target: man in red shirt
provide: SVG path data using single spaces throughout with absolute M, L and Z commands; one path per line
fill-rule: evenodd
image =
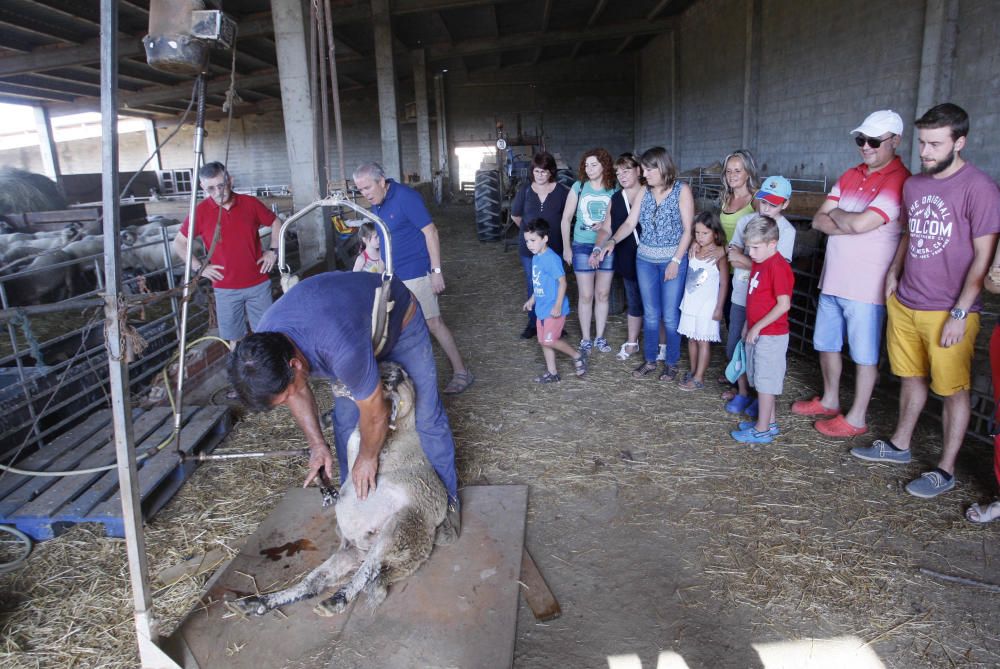
M 790 265 L 777 251 L 779 235 L 777 222 L 768 216 L 758 215 L 747 224 L 744 234 L 745 248 L 752 262 L 748 292 L 743 338 L 746 351 L 748 381 L 758 392 L 759 411 L 756 423 L 749 421 L 740 423 L 737 430 L 730 433 L 735 440 L 744 443 L 770 443 L 779 430 L 776 420 L 776 397 L 782 393 L 789 336 L 788 313 L 790 309 L 794 277 Z M 782 177 L 769 177 L 767 181 Z
M 196 207 L 194 234 L 199 236 L 207 249 L 211 249 L 213 240 L 218 236 L 212 255 L 206 261 L 202 275 L 212 281 L 220 336 L 234 344 L 246 334 L 248 320 L 251 330 L 255 329 L 262 315 L 272 303 L 271 287 L 268 275 L 277 261 L 277 243 L 281 222 L 264 204 L 254 197 L 232 192 L 233 180 L 222 163 L 212 162 L 202 167 L 199 173 L 199 182 L 207 197 Z M 173 248 L 182 258 L 186 255 L 191 226 L 186 218 L 173 242 Z M 262 250 L 259 230 L 269 226 L 271 230 L 271 248 Z M 192 266 L 196 271 L 202 267 L 202 259 L 192 258 Z

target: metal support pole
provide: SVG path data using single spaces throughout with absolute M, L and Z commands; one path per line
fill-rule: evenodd
M 330 0 L 324 0 L 325 12 L 325 23 L 329 55 L 330 73 L 333 101 L 334 121 L 338 155 L 339 174 L 338 189 L 347 187 L 347 175 L 345 167 L 342 120 L 337 69 L 335 54 L 335 43 L 332 28 L 333 22 L 331 13 Z M 321 195 L 326 196 L 333 189 L 329 189 Z M 331 181 L 328 168 L 327 180 Z M 329 164 L 329 156 L 327 152 L 327 164 Z
M 174 435 L 176 452 L 183 462 L 184 456 L 180 444 L 187 337 L 187 322 L 191 292 L 196 286 L 192 285 L 191 276 L 198 186 L 197 181 L 203 153 L 205 104 L 205 74 L 199 74 L 196 83 L 196 103 L 197 109 L 194 133 L 194 166 L 192 180 L 192 188 L 188 219 L 189 223 L 187 251 L 185 255 L 184 286 L 182 295 L 178 370 L 176 384 L 174 423 Z
M 326 59 L 323 48 L 326 44 L 326 33 L 323 28 L 324 22 L 324 7 L 322 3 L 315 0 L 317 12 L 318 58 L 319 64 L 320 103 L 323 160 L 324 172 L 322 180 L 323 186 L 322 194 L 324 195 L 330 191 L 330 174 L 331 170 L 330 155 L 330 135 L 327 84 L 328 86 Z
M 179 308 L 179 304 L 174 290 L 176 282 L 173 271 L 173 254 L 171 248 L 170 240 L 165 226 L 161 226 L 161 238 L 164 257 L 164 266 L 166 269 L 166 277 L 172 308 L 172 313 L 178 340 L 180 340 L 180 321 L 178 316 Z
M 158 637 L 152 605 L 152 595 L 149 583 L 141 513 L 128 386 L 129 374 L 125 354 L 122 318 L 125 312 L 120 307 L 120 252 L 119 243 L 120 215 L 118 193 L 118 47 L 118 0 L 100 0 L 100 51 L 102 134 L 102 194 L 103 204 L 106 289 L 105 306 L 109 382 L 112 401 L 112 419 L 117 460 L 117 470 L 123 513 L 123 520 L 140 658 L 143 668 L 161 668 L 178 666 L 156 644 Z

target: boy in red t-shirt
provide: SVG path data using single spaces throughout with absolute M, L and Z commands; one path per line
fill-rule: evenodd
M 743 328 L 743 339 L 746 352 L 748 381 L 758 392 L 759 411 L 756 423 L 752 421 L 741 422 L 738 429 L 730 433 L 735 440 L 744 443 L 769 443 L 780 432 L 776 421 L 776 397 L 782 393 L 786 366 L 786 356 L 789 338 L 788 314 L 795 279 L 790 265 L 777 251 L 779 233 L 776 221 L 768 216 L 758 215 L 748 223 L 744 233 L 745 249 L 752 262 L 746 308 L 746 321 Z

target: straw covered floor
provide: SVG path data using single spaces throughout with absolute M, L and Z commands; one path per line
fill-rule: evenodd
M 736 421 L 724 412 L 715 381 L 723 362 L 718 350 L 703 391 L 687 393 L 655 380 L 633 381 L 628 372 L 638 361 L 619 362 L 612 354 L 595 354 L 586 379 L 573 378 L 568 360 L 559 358 L 563 382 L 543 387 L 531 382 L 544 366 L 537 342 L 521 340 L 523 279 L 515 250 L 476 242 L 470 207 L 453 206 L 433 212 L 441 232 L 447 290 L 442 300 L 443 314 L 477 379 L 469 392 L 445 400 L 458 446 L 459 475 L 463 484 L 529 484 L 527 546 L 563 608 L 562 618 L 538 624 L 521 601 L 515 667 L 606 667 L 608 655 L 635 654 L 651 668 L 661 650 L 673 650 L 691 667 L 764 667 L 753 645 L 812 639 L 846 638 L 875 652 L 884 667 L 994 667 L 1000 665 L 1000 594 L 928 578 L 920 567 L 993 583 L 1000 583 L 1000 524 L 974 527 L 961 517 L 967 504 L 994 496 L 989 449 L 969 440 L 959 459 L 957 490 L 934 500 L 919 500 L 904 493 L 903 485 L 937 460 L 940 430 L 931 422 L 917 429 L 914 464 L 904 467 L 863 464 L 846 453 L 856 443 L 822 438 L 807 420 L 789 414 L 790 402 L 820 389 L 819 368 L 813 360 L 792 356 L 779 412 L 782 434 L 772 445 L 740 447 L 727 436 Z M 0 576 L 0 665 L 7 667 L 134 667 L 137 663 L 124 541 L 102 538 L 100 530 L 83 525 L 37 547 L 23 569 Z M 216 549 L 233 556 L 287 488 L 302 484 L 305 460 L 244 460 L 203 465 L 145 531 L 151 574 Z M 227 448 L 297 448 L 304 444 L 289 412 L 246 415 L 223 446 Z M 196 601 L 207 574 L 158 589 L 154 607 L 168 633 Z M 876 435 L 889 433 L 895 421 L 895 400 L 880 390 L 873 403 L 869 424 Z M 608 337 L 616 350 L 624 339 L 624 315 L 612 316 Z M 322 407 L 329 404 L 328 384 L 317 382 Z M 441 384 L 449 378 L 448 362 L 439 354 Z M 579 338 L 574 305 L 569 338 Z

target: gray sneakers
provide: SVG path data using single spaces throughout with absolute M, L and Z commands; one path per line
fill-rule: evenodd
M 936 469 L 931 471 L 923 473 L 919 478 L 912 481 L 905 488 L 908 493 L 917 497 L 924 498 L 932 498 L 938 495 L 952 490 L 956 485 L 954 476 L 948 478 L 939 470 Z
M 875 439 L 869 447 L 855 447 L 850 450 L 851 455 L 860 459 L 873 462 L 884 462 L 898 464 L 908 464 L 911 460 L 911 455 L 910 450 L 901 450 L 894 447 L 889 440 Z
M 889 440 L 877 439 L 870 446 L 853 448 L 850 452 L 853 456 L 866 461 L 900 464 L 906 464 L 911 462 L 911 454 L 909 450 L 902 450 L 895 448 Z M 953 476 L 949 478 L 942 470 L 936 469 L 924 473 L 918 478 L 910 482 L 905 489 L 909 494 L 922 498 L 931 498 L 953 489 L 956 484 Z

